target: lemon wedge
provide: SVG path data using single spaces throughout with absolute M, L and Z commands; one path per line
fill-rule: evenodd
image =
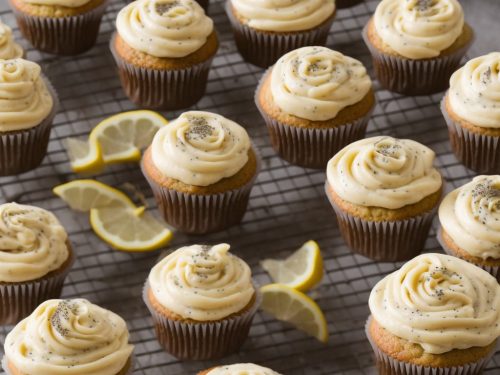
M 310 240 L 305 243 L 297 250 L 287 258 L 283 260 L 267 259 L 261 261 L 261 265 L 270 275 L 274 282 L 286 285 L 297 290 L 304 292 L 308 291 L 320 282 L 323 276 L 323 261 L 320 249 L 316 241 Z
M 282 284 L 269 284 L 261 288 L 261 292 L 263 297 L 261 307 L 262 310 L 270 314 L 280 321 L 288 322 L 300 330 L 316 338 L 320 341 L 326 343 L 328 340 L 328 328 L 326 320 L 323 313 L 318 305 L 309 297 L 305 294 L 290 287 Z

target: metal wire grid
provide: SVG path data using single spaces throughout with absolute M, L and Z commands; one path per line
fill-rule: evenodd
M 128 323 L 137 358 L 135 374 L 193 374 L 202 369 L 222 363 L 255 362 L 268 366 L 284 374 L 375 374 L 371 351 L 364 334 L 364 324 L 368 313 L 367 301 L 370 290 L 380 278 L 397 268 L 398 264 L 373 262 L 368 259 L 351 253 L 340 236 L 332 210 L 324 194 L 324 172 L 292 166 L 278 158 L 271 148 L 265 127 L 253 103 L 254 89 L 263 71 L 243 62 L 236 50 L 221 0 L 212 0 L 208 14 L 213 18 L 221 40 L 221 46 L 212 68 L 206 96 L 196 105 L 197 109 L 217 112 L 246 126 L 263 158 L 263 169 L 253 190 L 247 213 L 242 224 L 223 232 L 205 236 L 187 236 L 177 233 L 169 249 L 190 243 L 231 243 L 233 251 L 249 262 L 258 283 L 264 284 L 271 281 L 258 265 L 260 259 L 271 256 L 284 256 L 308 239 L 316 239 L 323 249 L 325 276 L 322 283 L 312 294 L 326 314 L 331 336 L 327 347 L 262 313 L 257 315 L 249 338 L 240 352 L 217 362 L 181 362 L 167 354 L 157 344 L 149 315 L 140 297 L 144 281 L 159 253 L 130 254 L 113 251 L 92 234 L 86 215 L 73 212 L 50 192 L 53 186 L 77 178 L 70 169 L 62 141 L 69 136 L 84 136 L 102 119 L 117 112 L 136 108 L 123 95 L 108 46 L 117 12 L 126 4 L 127 0 L 112 0 L 102 24 L 97 46 L 85 54 L 75 58 L 57 58 L 34 50 L 21 37 L 13 16 L 4 1 L 0 6 L 0 18 L 13 27 L 15 36 L 27 50 L 27 58 L 39 62 L 59 93 L 62 109 L 56 117 L 48 154 L 43 164 L 37 170 L 15 177 L 0 178 L 1 200 L 32 204 L 49 209 L 60 218 L 68 231 L 78 258 L 65 284 L 64 298 L 84 297 L 121 315 Z M 445 123 L 440 114 L 438 104 L 441 96 L 408 97 L 392 94 L 376 86 L 377 105 L 368 129 L 368 135 L 384 134 L 415 139 L 433 148 L 438 156 L 437 163 L 446 178 L 448 190 L 461 185 L 474 175 L 459 164 L 450 151 Z M 351 9 L 339 11 L 328 40 L 328 46 L 361 60 L 371 68 L 368 52 L 361 39 L 361 29 L 372 13 L 378 1 L 369 0 Z M 143 192 L 153 213 L 155 205 L 150 191 L 137 165 L 122 165 L 109 168 L 96 179 L 120 188 L 131 181 L 139 192 Z M 496 374 L 500 372 L 500 353 L 496 354 L 485 373 Z M 436 241 L 434 225 L 426 247 L 427 251 L 441 251 Z M 0 331 L 2 349 L 5 336 L 11 327 L 2 327 Z M 169 118 L 176 117 L 176 113 L 163 113 Z

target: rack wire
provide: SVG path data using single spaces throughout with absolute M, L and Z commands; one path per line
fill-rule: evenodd
M 123 94 L 108 46 L 117 12 L 129 1 L 112 0 L 103 20 L 97 46 L 81 56 L 68 58 L 56 57 L 36 51 L 21 36 L 6 2 L 0 3 L 0 18 L 14 29 L 15 38 L 27 49 L 27 58 L 41 64 L 44 71 L 58 91 L 61 101 L 61 111 L 56 115 L 48 154 L 42 165 L 34 171 L 13 177 L 0 178 L 0 201 L 15 201 L 47 208 L 56 214 L 66 227 L 78 258 L 66 282 L 63 294 L 66 298 L 82 297 L 118 313 L 127 321 L 137 357 L 135 375 L 194 374 L 198 371 L 221 363 L 256 362 L 270 367 L 284 374 L 375 374 L 371 350 L 364 334 L 364 324 L 369 313 L 367 302 L 370 291 L 377 281 L 401 265 L 390 263 L 377 263 L 350 252 L 340 236 L 333 212 L 324 194 L 325 172 L 292 166 L 277 157 L 270 145 L 266 128 L 253 103 L 254 90 L 263 70 L 243 62 L 237 52 L 221 0 L 212 0 L 209 10 L 220 37 L 221 45 L 212 67 L 206 95 L 194 108 L 219 113 L 245 125 L 263 158 L 263 169 L 252 192 L 249 208 L 242 223 L 223 232 L 204 236 L 187 236 L 177 232 L 168 249 L 174 249 L 188 243 L 210 243 L 229 242 L 234 252 L 244 258 L 252 267 L 256 281 L 261 285 L 271 281 L 258 264 L 262 258 L 285 256 L 308 239 L 317 239 L 323 251 L 325 276 L 320 286 L 311 293 L 326 314 L 330 333 L 329 345 L 323 345 L 262 313 L 257 314 L 249 337 L 241 351 L 220 361 L 181 362 L 164 352 L 156 341 L 149 314 L 141 299 L 142 286 L 159 253 L 133 254 L 114 251 L 98 239 L 92 232 L 86 215 L 73 212 L 50 191 L 54 186 L 79 177 L 71 172 L 63 141 L 68 136 L 85 136 L 102 119 L 115 113 L 135 108 Z M 377 105 L 368 128 L 368 136 L 384 134 L 413 139 L 428 145 L 437 152 L 437 164 L 447 181 L 448 191 L 474 177 L 472 173 L 459 164 L 451 152 L 445 124 L 439 110 L 440 95 L 417 97 L 406 97 L 386 92 L 375 82 Z M 373 12 L 377 1 L 369 0 L 353 8 L 339 11 L 326 45 L 359 59 L 372 70 L 368 52 L 361 39 L 361 29 Z M 118 188 L 131 181 L 145 195 L 151 210 L 156 213 L 152 195 L 137 165 L 130 164 L 110 167 L 94 178 Z M 496 353 L 485 374 L 498 374 L 500 370 L 500 353 Z M 435 224 L 426 245 L 426 251 L 441 251 L 435 237 Z M 1 351 L 6 335 L 12 327 L 1 327 L 0 332 Z M 180 112 L 166 112 L 165 117 L 174 119 Z

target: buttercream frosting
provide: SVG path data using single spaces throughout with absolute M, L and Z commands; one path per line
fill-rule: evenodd
M 59 6 L 73 8 L 81 7 L 81 6 L 85 5 L 91 1 L 92 0 L 23 0 L 24 2 L 37 5 L 55 6 Z
M 423 254 L 406 263 L 402 268 L 379 281 L 373 289 L 369 298 L 369 306 L 373 317 L 377 323 L 394 335 L 421 346 L 426 353 L 439 354 L 456 349 L 465 349 L 473 347 L 484 347 L 490 344 L 500 336 L 500 287 L 495 278 L 485 271 L 463 260 L 443 254 Z
M 134 49 L 159 58 L 179 58 L 184 57 L 194 52 L 203 46 L 214 29 L 212 20 L 206 16 L 202 7 L 194 0 L 138 0 L 129 4 L 118 13 L 116 27 L 121 38 Z
M 236 364 L 224 366 L 219 366 L 209 371 L 206 375 L 280 375 L 280 374 L 268 368 L 257 365 L 250 363 L 243 363 L 241 364 Z
M 67 234 L 55 216 L 51 213 L 41 208 L 13 203 L 0 204 L 0 282 L 24 282 L 41 278 L 50 272 L 59 269 L 66 261 L 70 254 L 67 245 Z
M 195 245 L 183 247 L 170 254 L 153 267 L 148 278 L 149 285 L 155 298 L 162 306 L 184 318 L 199 321 L 211 321 L 220 320 L 243 310 L 251 301 L 255 293 L 251 278 L 251 272 L 249 266 L 241 259 L 229 253 L 230 246 L 226 243 L 213 246 Z
M 473 124 L 480 127 L 500 129 L 500 52 L 492 52 L 492 53 L 472 59 L 454 73 L 450 80 L 450 88 L 448 94 L 449 104 L 454 113 Z
M 456 0 L 383 0 L 378 4 L 373 18 L 376 31 L 386 45 L 396 52 L 404 57 L 412 59 L 422 59 L 435 57 L 454 43 L 463 32 L 464 22 L 464 15 L 460 3 Z
M 290 52 L 281 57 L 272 69 L 271 84 L 271 90 L 274 102 L 285 112 L 306 119 L 314 121 L 322 121 L 332 119 L 343 109 L 362 100 L 371 88 L 371 81 L 364 66 L 357 60 L 325 47 L 303 47 Z
M 380 207 L 388 209 L 397 209 L 418 202 L 439 190 L 442 185 L 441 175 L 433 165 L 435 154 L 431 149 L 417 142 L 406 139 L 397 139 L 386 136 L 378 136 L 357 141 L 347 146 L 336 154 L 329 162 L 327 166 L 327 178 L 331 187 L 339 197 L 348 202 L 358 205 Z
M 246 24 L 252 28 L 260 30 L 278 32 L 286 32 L 301 31 L 311 29 L 321 24 L 334 14 L 335 8 L 334 0 L 235 0 L 231 0 L 232 5 L 240 17 L 244 19 Z
M 84 299 L 74 299 L 72 300 L 49 300 L 43 303 L 28 317 L 22 321 L 7 335 L 4 348 L 7 361 L 24 375 L 115 375 L 125 368 L 133 352 L 133 346 L 129 344 L 129 334 L 124 320 L 112 312 L 95 305 Z
M 154 164 L 163 175 L 180 181 L 186 184 L 198 186 L 207 186 L 234 175 L 248 162 L 248 152 L 251 146 L 249 137 L 245 129 L 236 123 L 222 116 L 213 113 L 197 111 L 190 111 L 182 114 L 168 125 L 162 128 L 156 133 L 152 143 L 152 159 Z
M 13 37 L 11 28 L 5 24 L 0 21 L 0 58 L 5 60 L 18 58 L 22 57 L 24 52 L 21 46 L 15 42 Z

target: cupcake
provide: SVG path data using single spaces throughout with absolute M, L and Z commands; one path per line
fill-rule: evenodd
M 28 315 L 42 302 L 48 299 L 60 297 L 64 281 L 73 263 L 73 253 L 66 232 L 57 219 L 53 214 L 41 208 L 13 203 L 0 204 L 0 324 L 4 325 L 16 323 Z
M 348 145 L 334 156 L 327 165 L 326 193 L 335 211 L 340 231 L 347 244 L 354 252 L 379 261 L 397 261 L 409 259 L 420 253 L 424 246 L 436 210 L 441 196 L 443 182 L 440 174 L 433 164 L 436 154 L 424 145 L 408 139 L 396 139 L 385 135 L 361 140 Z
M 439 218 L 441 226 L 438 236 L 438 240 L 447 253 L 463 259 L 489 272 L 500 281 L 500 175 L 475 177 L 472 181 L 449 193 L 443 200 L 439 208 Z
M 441 104 L 441 109 L 447 123 L 452 149 L 459 161 L 469 168 L 479 173 L 500 174 L 500 52 L 494 52 L 487 55 L 478 57 L 471 60 L 453 74 L 450 80 L 450 87 Z
M 75 55 L 85 52 L 95 45 L 99 31 L 101 20 L 109 0 L 8 0 L 15 15 L 20 30 L 24 37 L 37 49 L 41 51 L 59 55 Z
M 206 370 L 199 372 L 198 375 L 280 375 L 280 374 L 268 368 L 263 367 L 255 364 L 249 363 L 242 363 L 240 364 L 235 364 L 231 365 L 219 366 Z
M 54 298 L 43 303 L 28 317 L 15 326 L 5 339 L 3 366 L 8 375 L 78 375 L 82 374 L 117 375 L 131 375 L 133 371 L 132 355 L 134 347 L 129 344 L 129 335 L 125 321 L 119 316 L 84 299 L 59 300 Z
M 226 11 L 232 26 L 237 47 L 244 60 L 260 67 L 266 68 L 273 64 L 284 54 L 298 48 L 313 45 L 325 45 L 336 11 L 334 0 L 304 0 L 282 1 L 277 2 L 272 0 L 255 1 L 251 0 L 226 0 Z
M 458 67 L 462 59 L 473 40 L 473 31 L 464 21 L 464 16 L 462 8 L 458 0 L 382 0 L 377 7 L 375 13 L 363 30 L 363 37 L 372 55 L 375 73 L 382 86 L 388 90 L 407 95 L 425 95 L 443 91 L 447 88 L 449 77 Z
M 366 326 L 366 333 L 374 351 L 379 373 L 387 375 L 407 375 L 422 374 L 445 375 L 453 374 L 470 375 L 480 374 L 495 351 L 497 339 L 500 335 L 500 286 L 494 277 L 476 266 L 455 257 L 439 254 L 423 254 L 406 263 L 402 268 L 384 278 L 372 289 L 369 299 L 369 305 L 371 313 Z
M 259 304 L 257 292 L 253 285 L 249 266 L 241 259 L 229 253 L 230 246 L 225 243 L 213 246 L 197 245 L 183 247 L 173 252 L 152 268 L 145 286 L 143 298 L 152 315 L 158 340 L 167 352 L 180 359 L 201 360 L 219 358 L 239 350 L 246 338 Z
M 12 35 L 12 31 L 10 27 L 0 21 L 0 60 L 6 60 L 20 58 L 24 56 L 24 52 L 21 46 L 15 42 Z
M 122 85 L 126 94 L 134 103 L 143 107 L 162 109 L 177 109 L 189 107 L 197 102 L 205 93 L 210 66 L 218 48 L 218 39 L 212 21 L 195 0 L 137 0 L 128 5 L 119 12 L 116 23 L 117 31 L 112 38 L 110 46 L 117 65 Z
M 46 154 L 53 120 L 57 109 L 57 97 L 49 82 L 41 76 L 41 67 L 35 63 L 20 59 L 0 60 L 0 176 L 15 175 L 31 170 L 39 166 Z
M 288 53 L 279 59 L 277 63 L 265 73 L 256 91 L 255 102 L 267 125 L 274 149 L 282 158 L 293 164 L 314 168 L 324 168 L 331 157 L 342 148 L 348 144 L 364 137 L 369 118 L 375 102 L 371 81 L 364 66 L 359 61 L 324 47 L 304 47 Z
M 217 114 L 198 111 L 190 111 L 185 113 L 157 132 L 150 147 L 146 150 L 141 163 L 142 170 L 152 189 L 160 210 L 166 222 L 182 232 L 200 234 L 218 231 L 240 222 L 246 210 L 252 186 L 260 168 L 260 161 L 244 128 L 232 121 Z

